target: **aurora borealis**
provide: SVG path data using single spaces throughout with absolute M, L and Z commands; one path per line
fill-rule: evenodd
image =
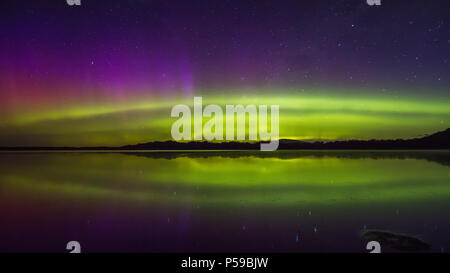
M 0 5 L 0 23 L 3 33 L 0 40 L 0 146 L 114 146 L 170 139 L 170 108 L 178 103 L 192 104 L 193 95 L 202 95 L 205 104 L 280 104 L 280 137 L 295 139 L 364 139 L 411 138 L 433 133 L 450 127 L 449 30 L 448 2 L 434 1 L 423 7 L 423 1 L 408 1 L 408 5 L 385 2 L 379 7 L 372 7 L 361 1 L 230 1 L 84 1 L 80 7 L 70 7 L 63 1 L 3 1 Z
M 78 242 L 83 253 L 104 252 L 159 253 L 155 261 L 170 253 L 180 255 L 229 254 L 260 258 L 271 253 L 329 252 L 368 252 L 366 237 L 360 235 L 369 231 L 400 235 L 386 242 L 378 239 L 383 253 L 414 250 L 404 246 L 422 239 L 429 252 L 447 252 L 450 248 L 450 152 L 447 148 L 450 130 L 450 0 L 382 0 L 379 6 L 370 6 L 363 0 L 81 0 L 81 5 L 68 5 L 66 0 L 1 0 L 0 9 L 0 252 L 70 252 L 67 242 Z M 199 106 L 215 105 L 216 113 L 231 113 L 229 106 L 268 106 L 270 118 L 246 119 L 248 126 L 258 126 L 258 139 L 235 140 L 255 143 L 206 143 L 197 129 L 214 118 L 198 110 Z M 193 114 L 182 127 L 193 126 L 179 141 L 189 141 L 189 133 L 195 136 L 194 143 L 174 143 L 172 131 L 181 111 L 170 114 L 176 105 Z M 278 122 L 270 115 L 279 111 L 278 130 L 271 142 L 281 138 L 279 150 L 267 152 L 255 148 L 266 130 Z M 234 138 L 227 136 L 227 125 L 237 133 L 239 126 L 226 116 L 223 123 L 226 142 Z M 155 268 L 152 259 L 146 260 L 146 268 Z M 284 264 L 274 256 L 273 265 Z M 296 264 L 302 259 L 292 255 Z

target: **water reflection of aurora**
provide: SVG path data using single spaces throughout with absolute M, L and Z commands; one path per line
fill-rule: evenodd
M 193 203 L 211 206 L 233 205 L 286 206 L 297 204 L 372 203 L 450 198 L 449 169 L 445 164 L 416 158 L 374 157 L 338 157 L 337 155 L 357 153 L 344 151 L 322 156 L 306 155 L 294 151 L 288 151 L 279 153 L 299 153 L 297 157 L 290 158 L 274 157 L 218 157 L 187 157 L 183 156 L 170 159 L 115 153 L 9 153 L 1 155 L 0 178 L 2 189 L 14 194 L 37 194 L 51 198 L 86 198 L 98 200 L 113 199 L 134 202 L 166 203 L 170 206 L 182 203 Z M 431 154 L 436 153 L 448 158 L 448 152 L 417 152 Z

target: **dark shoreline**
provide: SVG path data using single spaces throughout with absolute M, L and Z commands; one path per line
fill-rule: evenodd
M 409 139 L 405 140 L 401 139 L 391 140 L 355 140 L 341 141 L 319 142 L 309 142 L 285 139 L 280 139 L 278 150 L 446 150 L 450 149 L 450 128 L 443 131 L 420 138 Z M 267 142 L 239 142 L 235 141 L 227 142 L 213 142 L 201 141 L 193 142 L 157 141 L 133 145 L 129 145 L 118 147 L 108 147 L 104 146 L 92 147 L 28 147 L 24 146 L 20 147 L 0 147 L 0 151 L 62 151 L 72 151 L 80 150 L 91 151 L 114 150 L 147 150 L 170 151 L 177 150 L 181 151 L 198 150 L 260 150 L 261 144 Z

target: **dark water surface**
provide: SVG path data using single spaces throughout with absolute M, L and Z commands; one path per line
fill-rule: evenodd
M 249 252 L 366 252 L 366 241 L 359 235 L 363 229 L 378 229 L 415 235 L 429 243 L 433 252 L 449 252 L 450 245 L 450 151 L 281 151 L 270 153 L 244 151 L 156 152 L 129 151 L 125 152 L 14 152 L 0 153 L 0 252 L 65 252 L 66 242 L 74 240 L 81 242 L 83 252 Z M 382 247 L 384 252 L 396 250 Z

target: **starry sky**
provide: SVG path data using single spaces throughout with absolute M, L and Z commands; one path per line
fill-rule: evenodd
M 174 119 L 170 117 L 170 108 L 179 103 L 192 104 L 194 95 L 203 97 L 204 104 L 280 104 L 280 137 L 296 139 L 367 139 L 408 138 L 422 136 L 450 127 L 450 5 L 448 1 L 382 1 L 382 6 L 370 6 L 363 0 L 272 1 L 224 0 L 157 1 L 149 0 L 82 0 L 81 6 L 68 6 L 66 1 L 23 0 L 19 1 L 3 0 L 0 4 L 0 146 L 76 146 L 121 145 L 171 139 L 170 130 Z

